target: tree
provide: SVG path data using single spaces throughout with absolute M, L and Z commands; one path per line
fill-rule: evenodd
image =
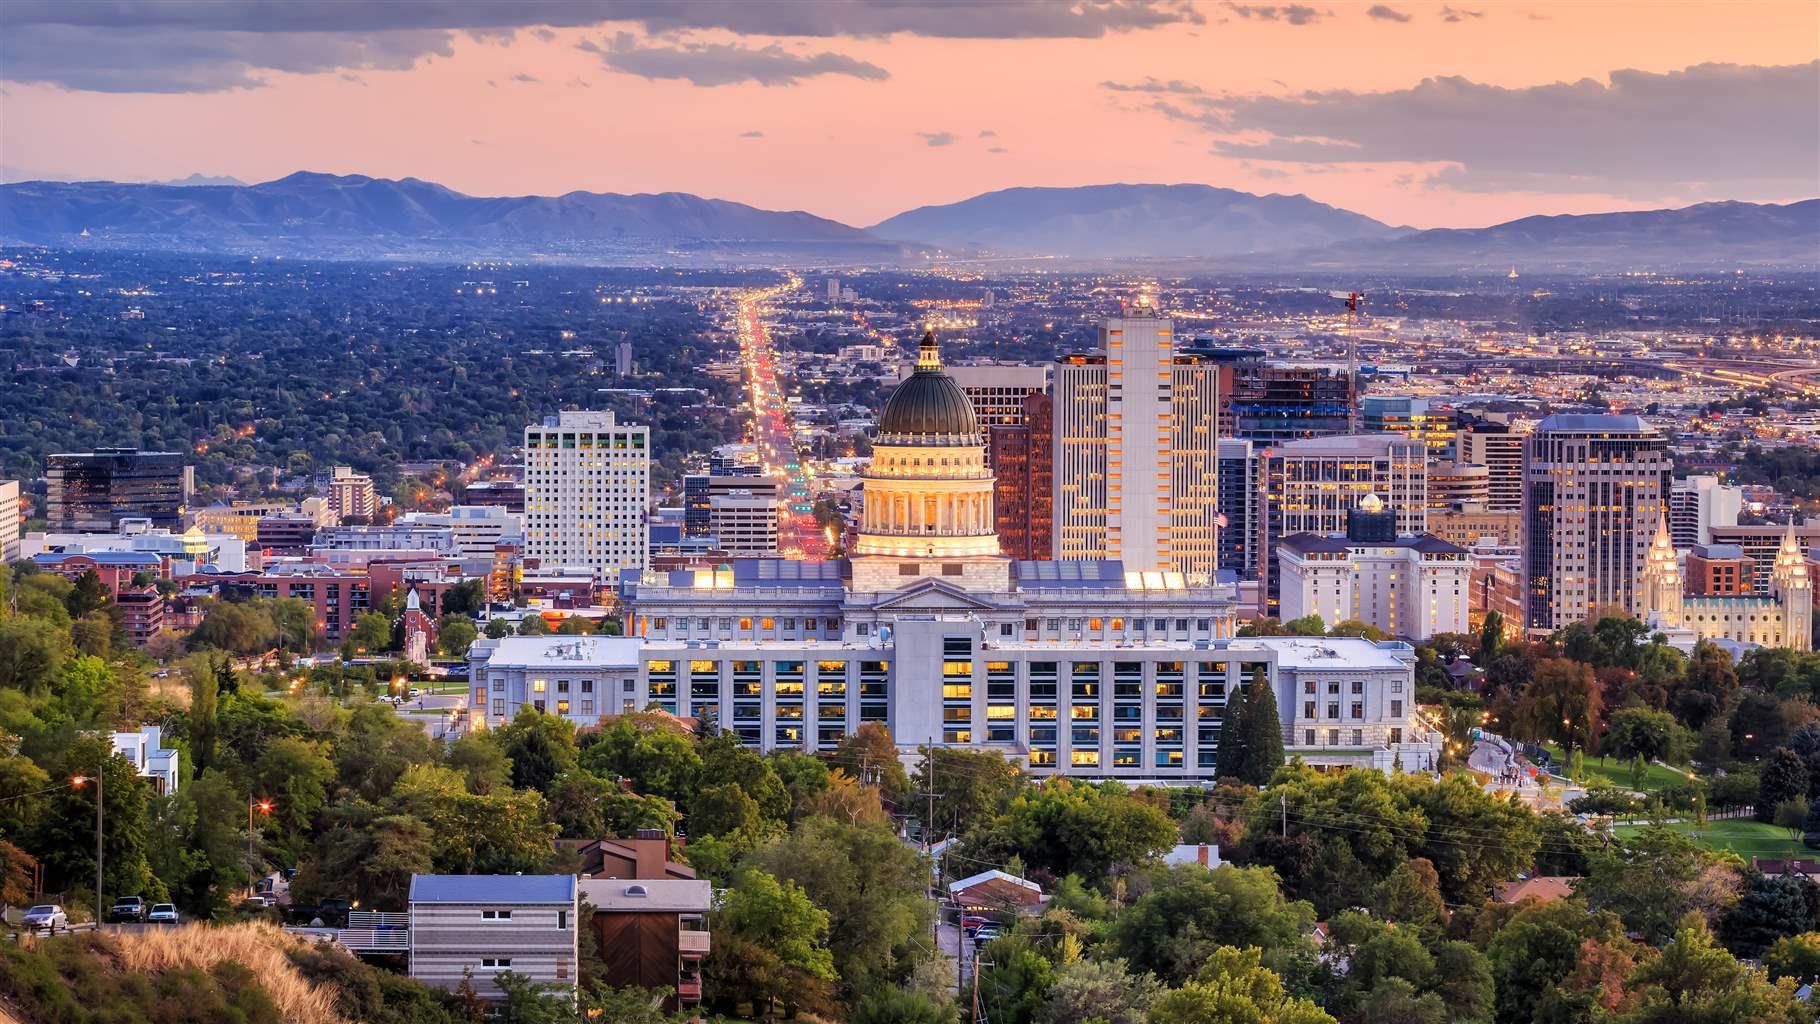
M 1641 782 L 1642 768 L 1655 761 L 1682 762 L 1693 746 L 1693 736 L 1668 713 L 1647 708 L 1627 707 L 1614 712 L 1609 716 L 1603 751 L 1612 756 L 1636 760 L 1638 767 L 1633 781 Z
M 1326 635 L 1327 631 L 1321 616 L 1317 614 L 1312 613 L 1283 623 L 1283 627 L 1289 635 L 1298 636 L 1316 637 Z
M 248 773 L 249 798 L 271 801 L 272 806 L 262 830 L 264 845 L 279 852 L 281 864 L 296 864 L 304 851 L 314 819 L 327 802 L 330 788 L 336 777 L 334 765 L 325 754 L 325 743 L 294 737 L 281 737 L 270 742 Z
M 1053 779 L 1022 791 L 1000 816 L 975 829 L 965 838 L 964 851 L 970 861 L 1002 864 L 1015 854 L 1030 868 L 1059 876 L 1075 874 L 1095 885 L 1116 865 L 1141 865 L 1175 843 L 1177 828 L 1166 813 L 1151 803 L 1133 796 L 1116 782 L 1090 786 L 1065 779 Z
M 537 873 L 547 869 L 559 827 L 550 821 L 546 803 L 541 793 L 526 791 L 480 797 L 466 792 L 463 778 L 446 769 L 426 764 L 408 768 L 385 806 L 391 812 L 415 817 L 430 829 L 433 868 L 438 873 L 485 874 Z
M 1315 919 L 1315 908 L 1306 902 L 1285 900 L 1278 889 L 1276 874 L 1268 868 L 1223 866 L 1212 871 L 1195 864 L 1155 870 L 1150 874 L 1150 889 L 1115 920 L 1110 938 L 1119 955 L 1134 963 L 1153 965 L 1165 982 L 1179 983 L 1194 975 L 1195 970 L 1221 946 L 1254 946 L 1271 950 L 1292 950 L 1306 945 Z
M 1329 630 L 1327 635 L 1338 637 L 1361 637 L 1376 642 L 1386 639 L 1387 635 L 1380 627 L 1357 620 L 1345 620 L 1338 623 Z
M 469 792 L 479 795 L 489 795 L 510 790 L 512 763 L 497 743 L 484 733 L 470 733 L 463 736 L 448 747 L 443 764 L 463 775 Z
M 439 620 L 437 632 L 437 645 L 443 653 L 452 657 L 464 657 L 472 644 L 478 636 L 478 631 L 472 619 L 462 615 L 446 614 Z
M 1806 932 L 1798 935 L 1790 935 L 1777 939 L 1762 956 L 1763 963 L 1771 981 L 1786 977 L 1795 979 L 1798 983 L 1810 983 L 1820 978 L 1820 933 Z
M 512 780 L 514 788 L 546 791 L 558 776 L 577 767 L 579 757 L 573 724 L 563 717 L 545 714 L 529 704 L 520 708 L 513 720 L 494 734 L 501 750 L 512 763 Z
M 788 1005 L 813 1001 L 835 978 L 832 953 L 825 944 L 829 915 L 815 905 L 801 888 L 757 869 L 745 869 L 728 890 L 714 919 L 712 950 L 706 966 L 706 988 L 711 1000 L 723 1006 L 749 1000 L 763 1016 L 780 999 Z
M 1582 965 L 1616 955 L 1621 961 L 1631 949 L 1615 914 L 1590 912 L 1579 902 L 1563 900 L 1545 904 L 1531 900 L 1507 909 L 1507 919 L 1484 914 L 1480 926 L 1488 926 L 1489 938 L 1484 940 L 1496 994 L 1496 1021 L 1500 1024 L 1527 1024 L 1541 1018 L 1537 1005 L 1555 997 Z M 1566 1018 L 1572 1020 L 1597 1019 L 1584 1014 Z M 1613 980 L 1621 985 L 1623 973 Z
M 884 988 L 875 991 L 860 1000 L 846 1020 L 850 1024 L 953 1024 L 956 1015 L 951 1007 L 940 1005 L 924 995 L 892 988 Z
M 61 671 L 63 662 L 70 655 L 70 644 L 64 629 L 55 623 L 22 616 L 0 619 L 0 688 L 14 690 L 36 698 L 47 694 Z
M 1493 610 L 1488 612 L 1482 624 L 1479 636 L 1479 645 L 1475 663 L 1481 666 L 1487 665 L 1495 659 L 1503 645 L 1504 639 L 1505 621 L 1500 612 Z
M 360 614 L 356 619 L 344 642 L 344 646 L 359 654 L 376 654 L 392 649 L 392 622 L 383 614 L 376 611 L 368 611 Z
M 843 739 L 829 758 L 831 764 L 840 768 L 859 782 L 878 784 L 890 800 L 900 801 L 912 791 L 909 776 L 898 757 L 897 747 L 886 725 L 880 722 L 866 722 Z
M 47 892 L 94 885 L 95 875 L 96 772 L 104 770 L 104 887 L 106 896 L 146 895 L 149 899 L 166 891 L 152 876 L 147 856 L 149 836 L 149 783 L 104 739 L 80 735 L 64 751 L 58 777 L 84 776 L 87 783 L 61 787 L 53 796 L 29 846 L 38 855 L 44 868 Z
M 756 802 L 765 818 L 780 822 L 790 811 L 790 795 L 766 758 L 742 745 L 737 736 L 731 733 L 722 733 L 700 742 L 697 749 L 702 759 L 703 779 L 737 785 Z
M 186 665 L 191 681 L 191 702 L 187 718 L 187 733 L 194 774 L 200 774 L 214 764 L 219 726 L 218 712 L 219 682 L 212 661 L 205 656 L 197 655 L 188 659 Z
M 1720 922 L 1720 934 L 1727 948 L 1739 957 L 1756 958 L 1779 939 L 1807 932 L 1820 925 L 1820 887 L 1803 878 L 1751 872 L 1736 903 L 1728 909 Z
M 494 639 L 504 638 L 513 634 L 512 628 L 509 622 L 503 619 L 493 618 L 488 621 L 484 633 L 487 638 Z
M 759 804 L 734 782 L 707 787 L 699 792 L 691 806 L 688 821 L 691 835 L 728 837 L 753 834 L 762 827 L 764 819 Z
M 1254 1024 L 1333 1024 L 1335 1019 L 1310 1000 L 1289 996 L 1279 975 L 1263 966 L 1258 948 L 1239 949 L 1228 946 L 1216 949 L 1194 978 L 1178 989 L 1162 994 L 1150 1007 L 1149 1024 L 1232 1024 L 1239 1021 Z
M 1373 907 L 1383 920 L 1407 926 L 1429 941 L 1437 940 L 1448 919 L 1448 912 L 1440 890 L 1439 877 L 1432 863 L 1425 858 L 1416 857 L 1404 862 L 1374 888 Z
M 519 625 L 518 634 L 524 636 L 541 636 L 550 635 L 551 631 L 548 624 L 541 615 L 536 613 L 524 616 Z
M 431 740 L 417 723 L 402 720 L 386 704 L 368 703 L 355 706 L 343 731 L 336 739 L 333 756 L 340 785 L 364 799 L 376 802 L 388 797 L 409 766 L 430 763 L 433 759 Z
M 643 713 L 620 716 L 593 736 L 593 741 L 581 751 L 580 763 L 587 770 L 628 780 L 639 793 L 661 796 L 679 804 L 696 793 L 702 780 L 703 764 L 694 739 L 663 716 Z
M 1150 1020 L 1149 1011 L 1163 990 L 1156 979 L 1148 973 L 1132 975 L 1124 962 L 1077 959 L 1060 965 L 1055 971 L 1046 996 L 1035 1017 L 1036 1024 L 1145 1024 Z
M 959 836 L 981 821 L 997 814 L 1025 784 L 1022 772 L 998 751 L 974 751 L 952 748 L 925 748 L 926 767 L 914 775 L 912 781 L 919 792 L 934 792 L 935 821 L 927 824 L 939 834 Z
M 483 612 L 486 606 L 486 581 L 480 577 L 462 581 L 444 592 L 440 602 L 441 609 L 445 616 L 451 616 L 471 618 Z
M 1235 779 L 1243 782 L 1248 771 L 1248 758 L 1245 745 L 1247 733 L 1244 717 L 1246 702 L 1246 692 L 1242 683 L 1227 695 L 1216 751 L 1216 769 L 1221 779 Z
M 1577 749 L 1584 749 L 1589 745 L 1597 727 L 1601 709 L 1601 694 L 1591 666 L 1564 659 L 1546 659 L 1537 665 L 1533 676 L 1517 702 L 1513 732 L 1518 738 L 1538 741 L 1551 740 L 1560 743 L 1567 758 Z
M 107 587 L 100 579 L 96 571 L 92 568 L 86 570 L 74 581 L 74 585 L 65 600 L 65 605 L 72 620 L 79 620 L 104 607 L 109 603 L 110 597 Z
M 1267 784 L 1284 760 L 1284 746 L 1282 728 L 1274 692 L 1274 687 L 1263 671 L 1257 671 L 1245 692 L 1245 704 L 1241 724 L 1244 734 L 1241 744 L 1243 750 L 1240 768 L 1232 774 L 1242 782 L 1260 786 Z
M 1774 814 L 1774 824 L 1788 832 L 1791 844 L 1800 837 L 1808 816 L 1808 802 L 1805 796 L 1798 796 L 1780 802 L 1776 806 Z
M 1771 755 L 1760 771 L 1756 808 L 1757 821 L 1774 822 L 1777 808 L 1784 802 L 1798 797 L 1804 797 L 1808 790 L 1809 782 L 1806 766 L 1797 755 L 1785 747 L 1779 747 Z
M 666 832 L 674 832 L 677 816 L 674 807 L 662 797 L 636 795 L 625 791 L 613 783 L 583 771 L 566 771 L 549 788 L 549 814 L 559 827 L 559 837 L 576 839 L 631 838 L 641 829 L 660 829 Z
M 1794 998 L 1792 989 L 1777 989 L 1714 943 L 1704 922 L 1690 914 L 1658 956 L 1641 964 L 1628 980 L 1631 986 L 1644 992 L 1642 1004 L 1628 1019 L 1635 1024 L 1680 1024 L 1691 1020 L 1716 1024 L 1794 1024 L 1798 1021 L 1811 1021 L 1813 1014 Z
M 1447 1007 L 1449 1024 L 1488 1024 L 1493 1018 L 1495 999 L 1495 987 L 1490 964 L 1485 955 L 1467 941 L 1442 942 L 1435 950 L 1435 970 L 1431 989 Z
M 1687 835 L 1661 827 L 1649 827 L 1633 838 L 1598 852 L 1590 860 L 1588 874 L 1575 888 L 1592 911 L 1613 911 L 1631 931 L 1640 933 L 1647 942 L 1670 938 L 1683 915 L 1710 900 L 1705 888 L 1716 880 L 1706 873 L 1713 869 L 1720 884 L 1729 884 L 1733 892 L 1719 898 L 1726 903 L 1737 887 L 1735 872 L 1698 847 Z

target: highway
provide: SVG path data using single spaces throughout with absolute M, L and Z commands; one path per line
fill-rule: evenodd
M 778 375 L 776 353 L 764 316 L 767 301 L 801 287 L 801 278 L 793 277 L 783 285 L 743 293 L 738 300 L 738 335 L 751 409 L 751 441 L 758 446 L 766 474 L 785 478 L 788 506 L 780 524 L 779 546 L 785 558 L 819 561 L 827 556 L 829 544 L 814 518 L 808 471 L 795 441 L 786 391 Z

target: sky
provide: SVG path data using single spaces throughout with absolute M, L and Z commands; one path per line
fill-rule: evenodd
M 1820 196 L 1820 2 L 1237 3 L 1218 0 L 591 0 L 9 0 L 0 6 L 0 176 L 140 181 L 220 174 L 255 183 L 301 170 L 422 178 L 474 195 L 681 191 L 869 225 L 904 210 L 1015 186 L 1195 182 L 1261 193 L 1299 193 L 1398 225 L 1472 227 L 1528 215 L 1653 208 L 1713 200 L 1787 201 Z

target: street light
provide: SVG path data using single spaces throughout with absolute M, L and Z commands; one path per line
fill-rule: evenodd
M 96 784 L 96 884 L 95 895 L 96 907 L 95 926 L 98 934 L 101 930 L 104 918 L 103 909 L 103 884 L 104 850 L 103 846 L 104 826 L 104 780 L 106 763 L 104 759 L 93 779 Z M 79 789 L 88 781 L 88 777 L 79 775 L 72 778 L 72 785 Z
M 259 800 L 249 800 L 248 809 L 247 840 L 247 861 L 250 878 L 254 865 L 254 814 L 255 810 L 269 817 L 274 806 L 270 799 Z

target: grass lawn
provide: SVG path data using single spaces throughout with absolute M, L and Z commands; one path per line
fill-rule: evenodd
M 1653 793 L 1668 786 L 1687 781 L 1687 773 L 1652 763 L 1647 766 L 1640 785 L 1633 782 L 1630 762 L 1615 758 L 1601 758 L 1597 756 L 1584 756 L 1584 767 L 1587 772 L 1605 776 L 1615 785 L 1621 788 Z M 1564 765 L 1561 749 L 1553 745 L 1545 745 L 1553 762 L 1558 765 Z
M 1751 857 L 1767 858 L 1812 857 L 1816 851 L 1807 850 L 1797 839 L 1791 842 L 1785 829 L 1746 818 L 1709 821 L 1704 827 L 1688 822 L 1669 825 L 1672 830 L 1693 835 L 1700 846 L 1711 850 L 1729 849 L 1748 862 Z M 1638 834 L 1645 826 L 1625 825 L 1614 829 L 1621 838 Z

